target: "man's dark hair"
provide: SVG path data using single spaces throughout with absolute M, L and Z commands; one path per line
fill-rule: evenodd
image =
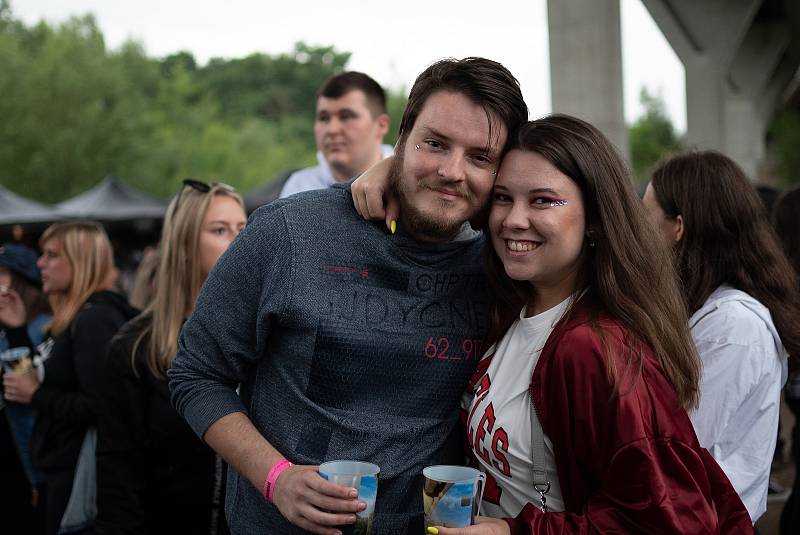
M 522 124 L 527 121 L 528 110 L 521 93 L 518 80 L 501 64 L 484 58 L 470 57 L 459 60 L 450 58 L 438 61 L 427 68 L 418 76 L 410 92 L 408 101 L 400 124 L 399 135 L 403 140 L 413 128 L 414 124 L 426 101 L 433 93 L 444 90 L 464 95 L 485 110 L 487 114 L 495 115 L 507 128 L 509 141 L 515 138 L 516 132 Z
M 354 90 L 360 90 L 365 94 L 368 105 L 374 117 L 387 113 L 386 104 L 386 97 L 383 88 L 373 79 L 369 76 L 363 73 L 355 71 L 347 71 L 333 76 L 327 79 L 321 86 L 317 94 L 318 98 L 321 97 L 339 99 L 347 93 Z

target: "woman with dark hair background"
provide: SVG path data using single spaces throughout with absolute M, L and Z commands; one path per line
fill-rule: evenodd
M 776 442 L 781 389 L 787 377 L 787 352 L 800 355 L 800 297 L 796 278 L 771 226 L 765 209 L 755 190 L 739 167 L 727 157 L 714 151 L 683 153 L 665 160 L 656 167 L 644 196 L 644 203 L 666 243 L 672 248 L 690 318 L 689 324 L 703 365 L 698 410 L 691 415 L 701 446 L 708 449 L 723 469 L 744 502 L 754 523 L 765 512 L 770 469 Z
M 790 361 L 790 376 L 786 387 L 785 396 L 786 401 L 795 417 L 795 423 L 792 435 L 792 452 L 795 464 L 795 470 L 794 483 L 789 497 L 781 514 L 780 527 L 780 535 L 793 535 L 800 532 L 800 354 L 792 353 Z M 795 277 L 800 273 L 800 188 L 796 187 L 784 193 L 779 199 L 774 207 L 773 218 L 774 227 L 783 244 L 786 254 L 795 270 Z

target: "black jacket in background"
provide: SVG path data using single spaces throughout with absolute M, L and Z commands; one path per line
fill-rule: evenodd
M 138 346 L 134 359 L 135 373 L 131 361 L 134 344 L 146 326 L 146 320 L 138 318 L 125 325 L 111 343 L 103 376 L 101 413 L 98 428 L 97 464 L 98 474 L 98 516 L 95 529 L 98 535 L 135 534 L 228 534 L 224 513 L 225 470 L 212 450 L 200 440 L 172 406 L 166 379 L 157 378 L 149 371 L 146 361 L 149 340 L 146 336 Z
M 44 381 L 32 398 L 31 405 L 37 411 L 31 442 L 32 462 L 46 477 L 48 473 L 74 469 L 83 440 L 88 427 L 97 424 L 97 396 L 99 376 L 109 342 L 118 329 L 136 313 L 123 296 L 112 291 L 101 291 L 91 295 L 66 329 L 54 338 L 50 356 L 44 363 L 45 374 Z

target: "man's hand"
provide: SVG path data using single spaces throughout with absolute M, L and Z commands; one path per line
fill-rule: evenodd
M 398 200 L 390 193 L 389 182 L 389 172 L 395 156 L 380 161 L 371 167 L 351 184 L 351 193 L 356 210 L 363 218 L 372 220 L 384 219 L 388 229 L 394 234 L 393 223 L 396 225 L 400 210 Z
M 12 288 L 5 286 L 0 286 L 0 324 L 4 325 L 10 328 L 16 328 L 24 325 L 26 318 L 26 313 L 25 306 L 18 292 Z
M 366 504 L 356 500 L 357 490 L 328 482 L 319 475 L 317 466 L 295 465 L 284 470 L 276 479 L 273 494 L 273 503 L 289 522 L 315 534 L 334 535 L 342 533 L 335 527 L 354 523 L 356 519 L 354 513 L 365 509 Z M 231 413 L 221 418 L 211 425 L 204 436 L 205 441 L 227 461 L 229 465 L 243 475 L 261 492 L 271 467 L 284 457 L 272 447 L 253 425 L 249 418 L 243 413 Z
M 353 524 L 356 520 L 355 513 L 366 509 L 366 504 L 357 500 L 358 489 L 346 487 L 329 482 L 319 475 L 316 466 L 295 465 L 287 469 L 280 474 L 275 483 L 273 502 L 283 516 L 293 524 L 313 533 L 324 535 L 338 535 L 342 533 L 333 526 Z
M 440 535 L 510 535 L 510 529 L 508 525 L 504 520 L 486 517 L 475 517 L 476 525 L 471 526 L 464 528 L 448 528 L 440 527 L 432 528 Z M 427 533 L 434 533 L 430 527 Z

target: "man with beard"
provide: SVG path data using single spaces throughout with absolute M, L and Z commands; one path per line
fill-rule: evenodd
M 482 257 L 484 236 L 468 224 L 487 202 L 506 143 L 528 116 L 517 81 L 501 64 L 481 58 L 437 61 L 418 76 L 401 122 L 392 182 L 403 208 L 402 226 L 392 236 L 377 223 L 362 220 L 353 207 L 348 184 L 302 193 L 260 208 L 211 273 L 181 334 L 178 354 L 169 373 L 173 402 L 197 433 L 230 464 L 226 511 L 232 533 L 338 533 L 352 524 L 365 507 L 356 490 L 327 482 L 316 471 L 319 462 L 338 459 L 369 461 L 381 466 L 379 492 L 373 520 L 374 534 L 423 532 L 421 487 L 423 466 L 459 462 L 460 447 L 456 428 L 459 399 L 482 353 L 481 342 L 488 324 Z

